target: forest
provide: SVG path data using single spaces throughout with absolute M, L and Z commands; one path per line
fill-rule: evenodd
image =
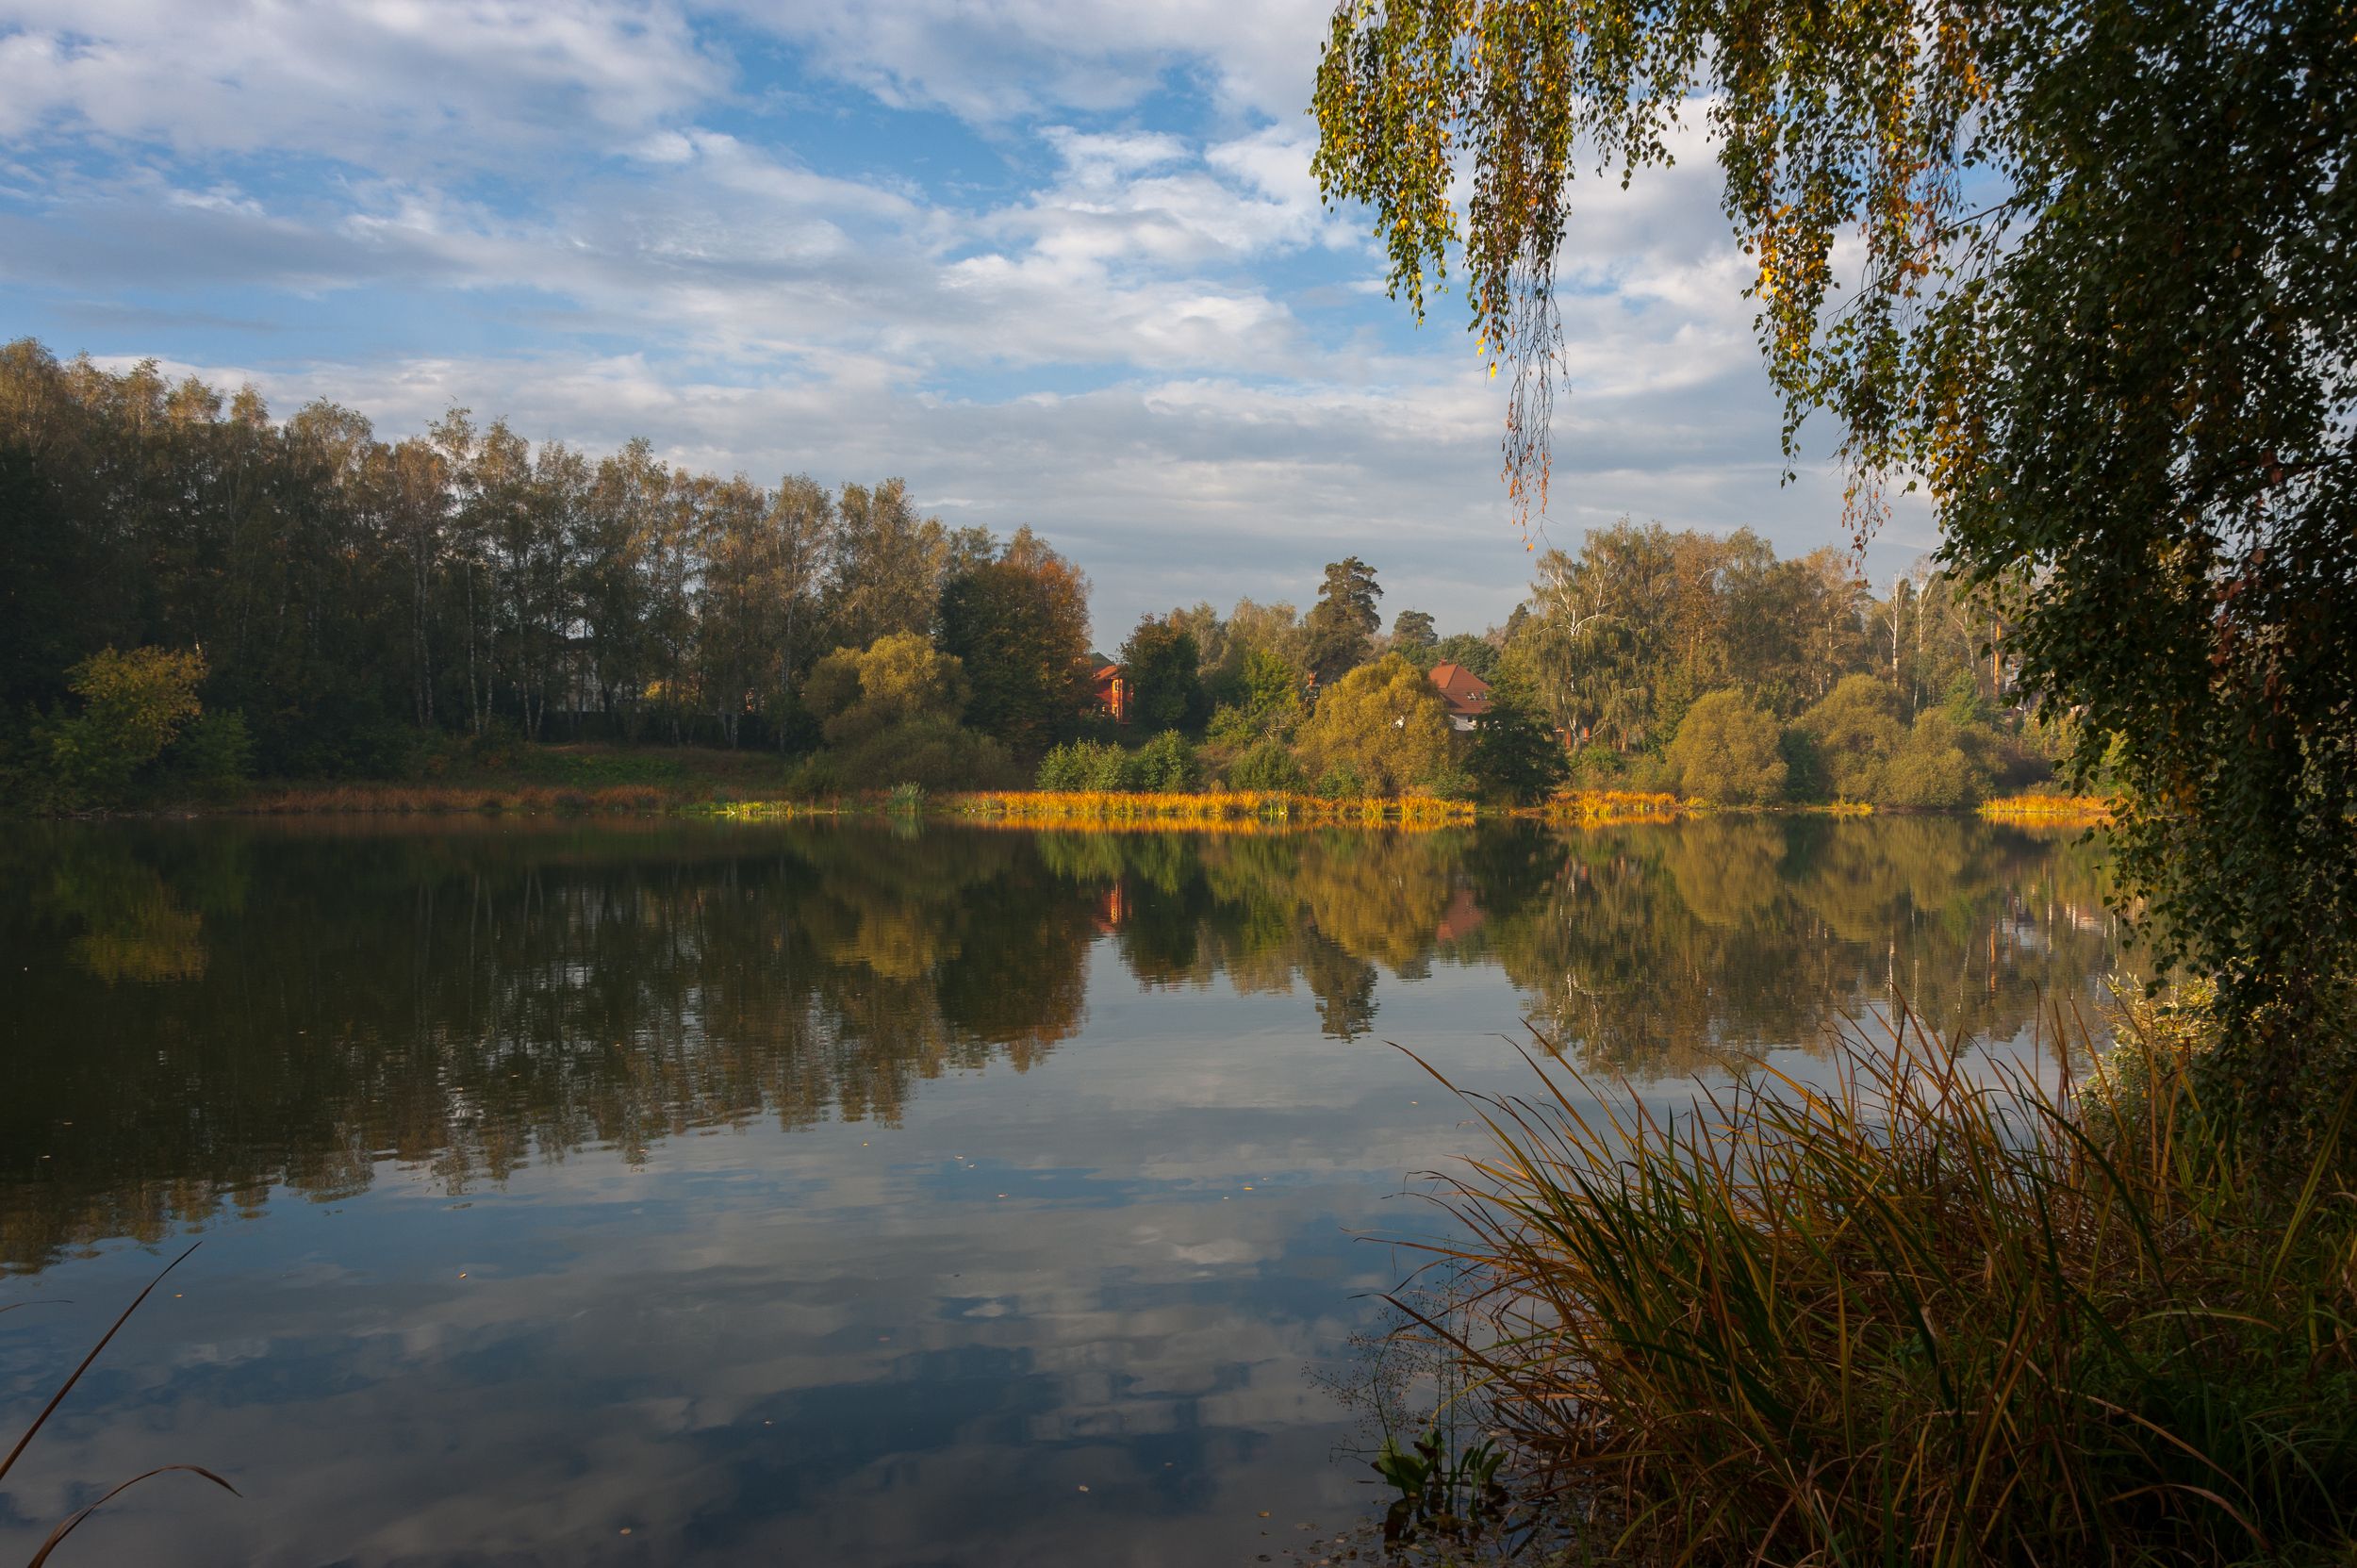
M 2003 618 L 1928 565 L 1877 593 L 1838 549 L 1786 560 L 1747 529 L 1724 536 L 1625 521 L 1541 557 L 1529 595 L 1502 626 L 1444 632 L 1425 610 L 1385 607 L 1376 570 L 1355 555 L 1329 566 L 1314 602 L 1174 606 L 1103 652 L 1092 645 L 1086 574 L 1026 527 L 1004 538 L 926 516 L 904 482 L 758 481 L 676 469 L 640 439 L 600 457 L 454 407 L 424 433 L 387 440 L 354 411 L 320 402 L 277 421 L 255 392 L 168 379 L 151 361 L 118 371 L 23 340 L 0 350 L 0 795 L 20 809 L 81 810 L 223 791 L 241 780 L 411 779 L 497 764 L 552 742 L 775 753 L 788 795 L 920 787 L 1253 788 L 1529 800 L 1568 780 L 1670 789 L 1727 803 L 1839 799 L 1944 807 L 2044 775 L 2055 740 L 2014 697 L 2003 653 Z M 1426 670 L 1456 662 L 1495 687 L 1478 733 L 1458 732 Z M 1118 724 L 1092 698 L 1099 660 L 1122 666 L 1128 704 Z

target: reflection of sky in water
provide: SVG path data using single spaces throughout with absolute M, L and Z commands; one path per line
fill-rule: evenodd
M 74 1301 L 0 1319 L 0 1393 L 10 1432 L 158 1262 L 108 1235 L 220 1205 L 204 1246 L 120 1337 L 0 1496 L 0 1560 L 15 1560 L 98 1485 L 174 1460 L 225 1469 L 248 1500 L 161 1477 L 86 1528 L 70 1560 L 218 1563 L 537 1561 L 1195 1562 L 1238 1560 L 1359 1516 L 1373 1499 L 1334 1448 L 1353 1424 L 1315 1381 L 1413 1259 L 1354 1233 L 1416 1234 L 1436 1221 L 1402 1186 L 1468 1148 L 1461 1111 L 1386 1039 L 1410 1044 L 1467 1087 L 1518 1090 L 1527 1080 L 1505 1032 L 1623 987 L 1635 1008 L 1681 980 L 1722 994 L 1700 1028 L 1801 1027 L 1794 986 L 1854 990 L 1886 964 L 2036 953 L 2040 982 L 2084 983 L 2101 958 L 2038 899 L 2066 880 L 2049 845 L 1945 843 L 1915 872 L 1837 857 L 1835 883 L 1915 880 L 1883 943 L 1836 929 L 1874 916 L 1780 905 L 1776 886 L 1825 869 L 1744 840 L 1726 886 L 1636 840 L 1587 861 L 1539 835 L 1230 857 L 933 833 L 875 859 L 799 860 L 794 836 L 615 847 L 592 835 L 407 841 L 254 837 L 235 851 L 125 831 L 84 867 L 71 835 L 5 873 L 45 891 L 4 930 L 21 964 L 0 1129 L 0 1255 L 39 1269 L 0 1281 L 0 1301 Z M 505 1148 L 510 1174 L 457 1180 L 440 1144 Z M 1050 1028 L 1017 1005 L 1029 987 L 1080 1003 Z M 921 1066 L 877 1091 L 875 1037 Z M 709 1114 L 667 1120 L 662 1098 L 685 1082 Z M 894 1107 L 898 1124 L 828 1112 L 847 1099 Z M 474 978 L 430 995 L 419 965 Z M 618 1026 L 630 1048 L 584 1052 Z M 750 1055 L 714 1066 L 722 1035 Z M 1013 1045 L 963 1051 L 975 1031 Z

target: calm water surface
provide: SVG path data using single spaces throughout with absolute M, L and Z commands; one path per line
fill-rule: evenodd
M 1379 1241 L 1435 1230 L 1411 1178 L 1473 1149 L 1461 1110 L 1390 1041 L 1479 1089 L 1529 1081 L 1511 1039 L 1531 1020 L 1571 1058 L 1672 1097 L 1723 1056 L 1808 1048 L 1833 1015 L 1884 1004 L 1896 985 L 1955 1038 L 2024 1050 L 2040 1000 L 2091 998 L 2113 955 L 2089 849 L 2055 835 L 1946 819 L 1742 818 L 1569 834 L 1513 824 L 1436 834 L 1087 834 L 882 826 L 173 824 L 12 829 L 0 861 L 0 1303 L 48 1304 L 0 1317 L 0 1442 L 9 1441 L 112 1314 L 191 1232 L 206 1242 L 124 1331 L 0 1491 L 0 1562 L 22 1561 L 55 1521 L 116 1479 L 174 1461 L 225 1471 L 244 1502 L 181 1477 L 152 1481 L 78 1534 L 59 1563 L 1248 1563 L 1371 1513 L 1359 1420 L 1330 1391 L 1411 1257 Z

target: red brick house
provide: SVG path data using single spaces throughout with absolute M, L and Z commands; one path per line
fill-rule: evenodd
M 1126 723 L 1129 701 L 1129 688 L 1125 670 L 1119 664 L 1107 661 L 1100 655 L 1092 655 L 1092 701 L 1096 710 L 1110 716 L 1116 723 Z
M 1471 732 L 1489 710 L 1491 686 L 1464 667 L 1454 662 L 1444 662 L 1434 666 L 1428 676 L 1446 702 L 1453 727 L 1461 732 Z

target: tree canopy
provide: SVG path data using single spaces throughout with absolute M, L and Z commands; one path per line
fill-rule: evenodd
M 2074 764 L 2084 776 L 2110 761 L 2130 793 L 2116 838 L 2125 891 L 2143 899 L 2161 948 L 2214 972 L 2238 1043 L 2268 1047 L 2253 1093 L 2277 1101 L 2357 941 L 2357 267 L 2347 171 L 2357 122 L 2357 32 L 2338 0 L 2234 5 L 1883 0 L 1832 8 L 1805 0 L 1394 0 L 1381 8 L 1340 6 L 1317 79 L 1318 173 L 1327 196 L 1366 201 L 1391 258 L 1391 285 L 1419 314 L 1453 259 L 1461 262 L 1476 346 L 1511 372 L 1504 445 L 1518 499 L 1543 507 L 1558 333 L 1554 268 L 1572 226 L 1574 173 L 1586 162 L 1624 180 L 1669 158 L 1669 131 L 1689 112 L 1711 123 L 1730 216 L 1756 269 L 1751 290 L 1769 372 L 1785 398 L 1788 457 L 1812 410 L 1835 416 L 1858 527 L 1872 526 L 1887 485 L 1922 483 L 1937 510 L 1950 563 L 2008 600 L 2004 652 L 2028 690 L 2080 718 Z
M 1688 796 L 1720 804 L 1747 805 L 1772 802 L 1783 798 L 1788 767 L 1781 753 L 1779 729 L 1771 716 L 1729 689 L 1701 696 L 1686 712 L 1668 754 Z
M 1383 591 L 1376 583 L 1375 569 L 1354 555 L 1327 566 L 1318 599 L 1305 619 L 1308 643 L 1305 655 L 1310 668 L 1322 684 L 1331 683 L 1366 661 L 1369 640 L 1382 623 L 1376 602 Z
M 1088 694 L 1088 581 L 1074 565 L 1023 527 L 1002 548 L 949 578 L 942 589 L 939 618 L 941 648 L 960 661 L 973 690 L 966 709 L 968 722 L 1024 752 L 1043 751 L 1071 730 Z
M 1167 620 L 1150 616 L 1144 618 L 1122 648 L 1121 659 L 1129 689 L 1129 722 L 1145 730 L 1173 730 L 1200 722 L 1206 701 L 1200 676 L 1200 654 L 1192 634 Z
M 1300 732 L 1300 751 L 1310 776 L 1346 770 L 1372 793 L 1394 794 L 1429 781 L 1452 766 L 1454 734 L 1444 701 L 1426 676 L 1404 656 L 1393 654 L 1349 671 L 1323 695 Z

